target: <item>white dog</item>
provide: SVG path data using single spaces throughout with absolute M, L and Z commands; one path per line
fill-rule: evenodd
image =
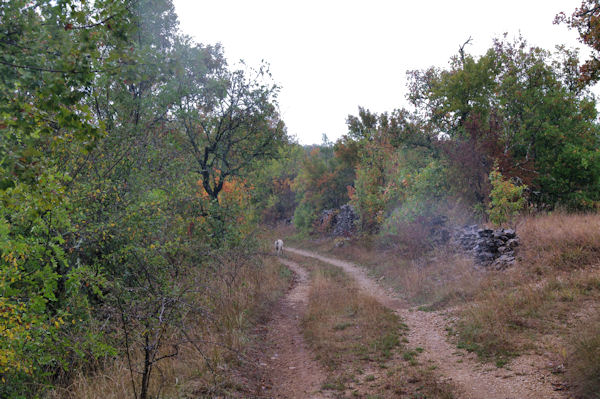
M 281 255 L 281 254 L 283 251 L 283 242 L 281 239 L 277 239 L 274 244 L 277 255 Z

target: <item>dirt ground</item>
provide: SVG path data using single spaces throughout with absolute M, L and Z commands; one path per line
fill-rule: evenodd
M 282 262 L 295 274 L 295 282 L 293 287 L 275 310 L 273 317 L 267 327 L 268 331 L 266 341 L 269 345 L 263 359 L 259 359 L 259 365 L 266 368 L 267 379 L 263 384 L 263 393 L 265 397 L 282 398 L 314 399 L 329 398 L 326 394 L 319 391 L 326 377 L 325 373 L 317 362 L 305 342 L 300 329 L 300 320 L 307 307 L 310 283 L 307 271 L 294 262 L 281 258 Z
M 468 399 L 521 399 L 532 398 L 557 399 L 568 397 L 559 391 L 560 385 L 549 371 L 545 371 L 540 363 L 541 359 L 533 355 L 521 356 L 503 368 L 498 368 L 478 362 L 474 355 L 458 349 L 448 341 L 446 329 L 449 314 L 442 312 L 425 312 L 412 308 L 376 283 L 360 268 L 352 263 L 322 256 L 312 252 L 287 247 L 286 251 L 299 255 L 316 259 L 340 267 L 357 281 L 361 288 L 401 316 L 409 328 L 408 338 L 410 346 L 414 348 L 420 347 L 424 349 L 420 359 L 431 365 L 440 380 L 447 380 L 457 387 L 456 397 Z M 292 261 L 281 259 L 298 277 L 298 283 L 288 295 L 273 319 L 268 339 L 273 343 L 273 350 L 267 356 L 265 361 L 271 371 L 273 397 L 298 398 L 314 398 L 327 397 L 317 391 L 325 376 L 313 358 L 300 333 L 299 318 L 305 309 L 310 285 L 307 272 Z

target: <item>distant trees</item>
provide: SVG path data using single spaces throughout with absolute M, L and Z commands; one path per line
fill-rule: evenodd
M 580 37 L 580 41 L 590 47 L 592 51 L 592 56 L 580 67 L 580 82 L 582 85 L 596 83 L 600 78 L 600 2 L 597 0 L 584 0 L 579 7 L 569 16 L 563 13 L 556 15 L 555 23 L 566 23 L 569 27 L 578 31 Z
M 335 149 L 331 143 L 324 142 L 321 146 L 308 147 L 298 175 L 295 179 L 293 187 L 297 194 L 298 205 L 294 214 L 294 225 L 302 231 L 307 232 L 311 230 L 321 210 L 339 207 L 349 200 L 347 186 L 352 184 L 354 177 L 352 167 L 348 168 L 335 154 Z
M 297 189 L 303 198 L 296 211 L 296 221 L 306 229 L 320 211 L 331 204 L 306 199 L 327 197 L 314 194 L 318 179 L 305 177 L 312 174 L 327 182 L 342 163 L 355 172 L 347 182 L 350 201 L 360 216 L 360 228 L 365 233 L 393 233 L 404 224 L 418 222 L 425 224 L 441 215 L 456 217 L 460 222 L 472 218 L 493 217 L 496 222 L 507 212 L 502 194 L 510 197 L 509 204 L 522 209 L 524 195 L 532 206 L 552 207 L 559 206 L 575 209 L 594 209 L 600 205 L 600 136 L 594 97 L 581 85 L 576 52 L 560 49 L 554 53 L 528 45 L 523 38 L 511 40 L 497 39 L 484 55 L 475 57 L 467 53 L 463 47 L 447 69 L 435 68 L 409 72 L 409 99 L 415 109 L 376 114 L 360 107 L 357 115 L 347 117 L 348 132 L 336 143 L 334 156 L 315 173 L 314 162 L 305 164 L 298 180 Z M 339 197 L 345 199 L 338 188 L 334 190 Z M 599 12 L 595 7 L 589 13 Z

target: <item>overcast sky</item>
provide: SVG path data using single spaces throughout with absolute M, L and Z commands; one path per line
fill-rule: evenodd
M 319 143 L 324 132 L 333 141 L 346 132 L 345 120 L 348 114 L 356 114 L 359 105 L 377 112 L 389 111 L 406 105 L 406 71 L 434 66 L 446 67 L 449 59 L 470 36 L 474 39 L 467 49 L 472 54 L 482 54 L 491 45 L 492 39 L 506 32 L 512 37 L 521 33 L 531 44 L 551 49 L 558 44 L 583 47 L 576 41 L 577 35 L 562 25 L 553 25 L 554 16 L 561 11 L 570 14 L 582 0 L 452 0 L 407 1 L 379 0 L 362 1 L 312 0 L 293 1 L 279 0 L 174 0 L 182 31 L 201 43 L 222 43 L 230 65 L 243 58 L 248 65 L 258 65 L 262 59 L 270 63 L 274 79 L 282 88 L 279 100 L 281 113 L 290 133 L 302 144 Z

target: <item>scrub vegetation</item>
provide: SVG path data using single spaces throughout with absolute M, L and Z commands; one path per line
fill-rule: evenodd
M 347 132 L 336 141 L 301 147 L 287 132 L 278 107 L 279 88 L 266 65 L 228 64 L 222 46 L 198 43 L 180 32 L 172 0 L 1 0 L 0 6 L 0 398 L 98 398 L 261 397 L 269 372 L 256 360 L 268 343 L 262 330 L 294 280 L 294 273 L 278 261 L 271 244 L 276 239 L 293 244 L 363 264 L 375 280 L 398 294 L 406 304 L 447 323 L 448 340 L 482 360 L 506 368 L 523 356 L 540 356 L 574 398 L 598 398 L 600 365 L 600 123 L 592 87 L 600 78 L 600 1 L 583 0 L 580 8 L 557 16 L 555 21 L 576 31 L 592 55 L 581 63 L 578 51 L 559 46 L 553 51 L 529 45 L 526 38 L 505 36 L 493 40 L 483 55 L 470 54 L 468 40 L 445 65 L 407 72 L 409 107 L 376 114 L 364 106 L 347 118 Z M 431 366 L 418 362 L 426 348 L 408 348 L 404 321 L 335 267 L 301 258 L 296 260 L 312 274 L 308 306 L 301 323 L 303 338 L 328 375 L 322 392 L 368 397 L 451 397 L 452 391 Z M 467 225 L 513 228 L 520 239 L 514 264 L 505 270 L 486 270 L 453 244 L 451 231 Z M 345 229 L 334 228 L 343 214 Z

